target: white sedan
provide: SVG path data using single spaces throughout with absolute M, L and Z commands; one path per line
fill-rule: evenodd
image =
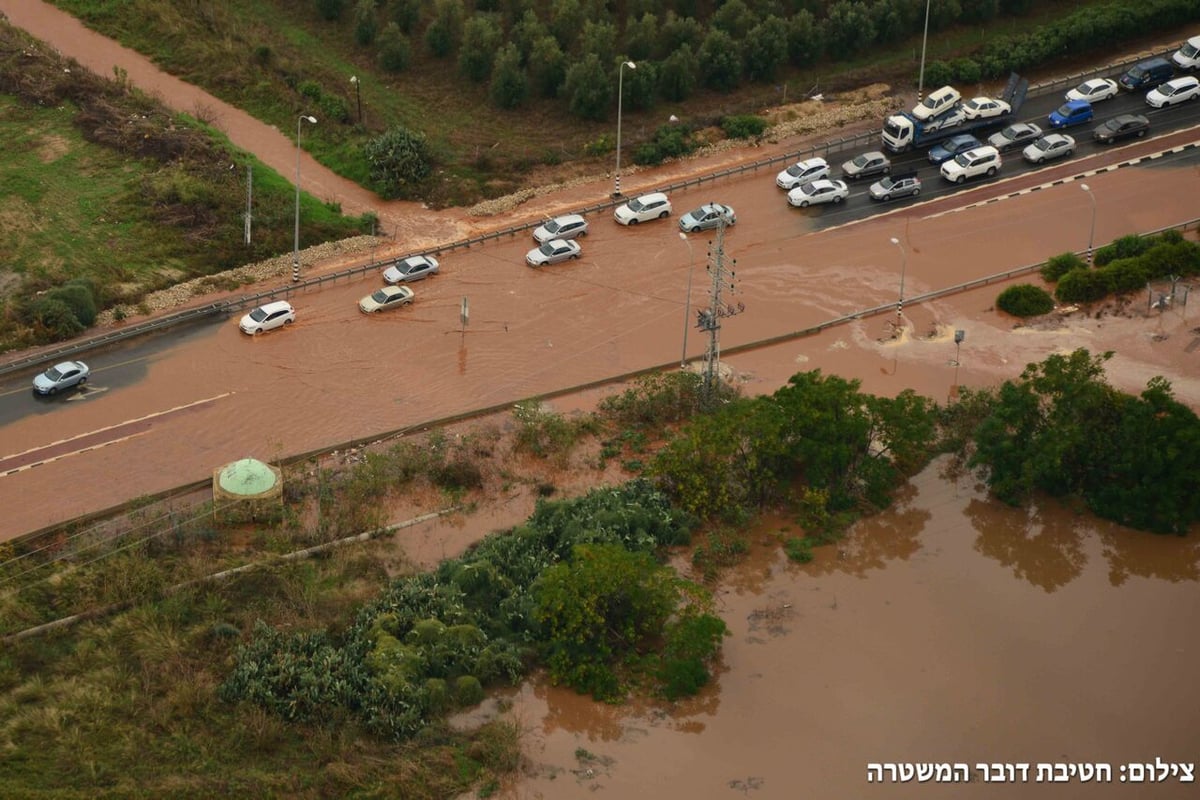
M 849 196 L 849 190 L 846 183 L 840 180 L 820 179 L 797 187 L 788 193 L 788 202 L 791 206 L 804 208 L 814 204 L 827 203 L 839 204 Z
M 1200 78 L 1193 76 L 1186 76 L 1170 80 L 1146 94 L 1146 103 L 1153 107 L 1158 108 L 1183 102 L 1187 100 L 1200 98 Z
M 1065 100 L 1080 100 L 1093 103 L 1114 97 L 1120 92 L 1116 81 L 1105 78 L 1097 78 L 1086 81 L 1075 88 L 1068 91 L 1065 96 Z
M 416 281 L 437 273 L 439 269 L 439 262 L 431 256 L 418 255 L 398 260 L 383 273 L 383 279 L 389 284 L 393 284 Z
M 1068 156 L 1074 151 L 1076 144 L 1074 138 L 1068 135 L 1056 133 L 1050 133 L 1041 137 L 1036 141 L 1025 148 L 1022 152 L 1024 159 L 1032 163 L 1040 164 L 1046 161 Z
M 666 194 L 658 192 L 643 195 L 617 207 L 614 211 L 614 220 L 623 225 L 635 225 L 641 222 L 665 218 L 672 212 L 672 206 Z
M 1012 108 L 1007 102 L 987 97 L 977 97 L 963 104 L 962 108 L 965 118 L 970 120 L 990 118 L 1008 114 Z
M 361 312 L 366 313 L 377 313 L 388 309 L 395 308 L 412 303 L 414 296 L 414 291 L 406 286 L 386 286 L 378 289 L 370 295 L 361 299 L 358 304 Z
M 553 239 L 528 252 L 526 262 L 531 266 L 540 266 L 556 263 L 570 259 L 578 259 L 581 255 L 581 247 L 575 240 L 569 240 Z

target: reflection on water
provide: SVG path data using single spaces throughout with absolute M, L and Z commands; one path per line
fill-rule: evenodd
M 770 519 L 749 533 L 751 554 L 717 590 L 718 609 L 730 628 L 716 685 L 690 705 L 608 706 L 535 681 L 515 692 L 512 713 L 523 725 L 527 762 L 519 781 L 501 795 L 509 798 L 662 797 L 867 797 L 866 764 L 876 762 L 1024 763 L 1053 762 L 1195 762 L 1194 713 L 1179 710 L 1200 708 L 1196 652 L 1189 635 L 1200 612 L 1200 544 L 1193 538 L 1153 536 L 1097 521 L 1051 501 L 1026 512 L 986 499 L 979 486 L 942 481 L 934 465 L 918 476 L 893 510 L 858 524 L 840 544 L 818 549 L 813 564 L 791 564 L 778 542 L 801 531 L 787 518 Z M 945 797 L 1093 798 L 1194 797 L 1194 786 L 1174 782 L 1149 787 L 1115 783 L 942 786 Z M 879 797 L 926 798 L 932 787 L 914 782 L 869 792 Z
M 991 499 L 970 501 L 964 512 L 978 533 L 975 544 L 977 551 L 1011 569 L 1013 575 L 1049 592 L 1054 592 L 1082 574 L 1086 559 L 1083 549 L 1083 534 L 1088 523 L 1084 517 L 1073 517 L 1061 507 L 1053 505 L 1035 505 L 1027 509 L 1006 507 Z

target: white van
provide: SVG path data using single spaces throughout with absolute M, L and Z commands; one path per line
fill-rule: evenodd
M 1172 61 L 1177 68 L 1187 70 L 1194 70 L 1200 68 L 1200 36 L 1189 38 L 1183 45 L 1172 57 Z
M 941 173 L 944 178 L 956 183 L 961 183 L 969 178 L 981 175 L 993 176 L 1001 166 L 1001 159 L 998 149 L 992 146 L 987 145 L 968 150 L 943 163 L 941 167 Z

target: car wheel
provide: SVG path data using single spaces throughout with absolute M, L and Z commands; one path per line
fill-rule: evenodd
M 835 196 L 833 199 L 834 204 L 839 204 L 842 202 L 843 198 L 840 196 Z
M 87 378 L 86 376 L 81 378 L 80 379 L 76 385 L 81 386 L 81 387 L 87 383 Z
M 884 175 L 890 174 L 890 166 L 885 166 L 882 170 L 882 174 L 886 174 Z
M 802 208 L 806 208 L 810 205 L 808 200 L 803 200 L 798 206 Z
M 988 177 L 992 177 L 996 174 L 996 170 L 994 167 L 990 167 L 986 173 Z
M 956 183 L 960 184 L 964 183 L 965 179 L 965 175 L 961 175 L 956 178 Z
M 637 218 L 631 218 L 628 224 L 629 225 L 634 226 L 632 225 L 637 225 L 639 221 Z
M 1139 138 L 1143 137 L 1145 133 L 1145 130 L 1139 130 L 1136 135 Z
M 1042 156 L 1037 158 L 1035 163 L 1040 165 L 1044 163 L 1046 157 Z
M 658 217 L 659 219 L 663 219 L 667 217 L 669 213 L 669 212 L 664 210 Z
M 285 325 L 289 325 L 293 324 L 294 320 L 295 319 L 286 319 L 284 322 Z
M 884 194 L 880 199 L 883 201 L 888 201 L 892 198 L 890 194 Z
M 52 387 L 48 390 L 47 394 L 52 396 L 58 393 L 58 388 L 56 387 Z
M 915 188 L 912 192 L 912 196 L 918 196 L 920 193 L 920 188 Z
M 573 259 L 579 259 L 581 255 L 580 253 L 575 253 L 570 257 Z

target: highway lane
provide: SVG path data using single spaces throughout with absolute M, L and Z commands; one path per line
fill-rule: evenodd
M 205 476 L 228 460 L 249 455 L 271 459 L 480 407 L 510 402 L 616 374 L 679 360 L 690 261 L 675 222 L 681 213 L 712 198 L 736 206 L 740 221 L 726 236 L 728 256 L 736 260 L 737 294 L 747 311 L 725 323 L 721 338 L 726 347 L 774 336 L 895 299 L 898 254 L 888 239 L 898 236 L 907 246 L 908 296 L 1083 247 L 1091 212 L 1090 201 L 1076 186 L 1059 186 L 961 213 L 956 208 L 1067 175 L 1078 167 L 1073 162 L 969 187 L 968 192 L 887 209 L 874 218 L 841 219 L 847 209 L 791 209 L 767 173 L 752 174 L 678 194 L 673 218 L 625 230 L 605 217 L 594 218 L 581 260 L 534 270 L 521 261 L 533 242 L 522 237 L 444 255 L 442 275 L 414 284 L 415 305 L 377 318 L 362 318 L 353 305 L 381 282 L 372 275 L 297 296 L 298 324 L 257 338 L 243 337 L 232 320 L 92 357 L 97 376 L 86 400 L 36 404 L 19 384 L 2 386 L 0 410 L 9 420 L 0 431 L 0 458 L 27 453 L 79 435 L 120 441 L 0 477 L 1 535 L 11 535 Z M 1097 241 L 1194 217 L 1195 207 L 1176 199 L 1195 194 L 1196 171 L 1194 150 L 1173 160 L 1164 159 L 1088 179 L 1097 198 Z M 709 234 L 693 235 L 693 308 L 706 302 L 705 256 Z M 1141 142 L 1111 153 L 1121 158 L 1158 149 L 1155 143 Z M 458 312 L 464 296 L 470 303 L 470 324 L 461 333 Z M 705 344 L 693 330 L 688 355 L 698 357 Z M 138 436 L 121 439 L 121 427 L 139 419 Z M 20 417 L 16 404 L 35 411 Z

